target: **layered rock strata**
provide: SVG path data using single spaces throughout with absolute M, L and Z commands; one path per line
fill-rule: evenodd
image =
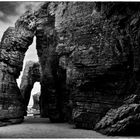
M 63 98 L 62 93 L 60 90 L 61 82 L 61 77 L 59 73 L 58 58 L 58 56 L 56 52 L 57 40 L 57 34 L 55 30 L 55 16 L 51 9 L 50 8 L 52 4 L 53 3 L 46 3 L 36 12 L 35 13 L 38 19 L 36 25 L 37 26 L 36 31 L 36 39 L 37 37 L 36 44 L 37 52 L 39 57 L 39 61 L 41 66 L 41 82 L 40 80 L 41 86 L 41 94 L 40 99 L 41 111 L 41 115 L 42 117 L 46 117 L 48 116 L 52 122 L 60 122 L 64 120 L 63 107 Z
M 23 61 L 25 53 L 28 48 L 28 47 L 32 42 L 34 36 L 35 22 L 35 18 L 33 14 L 29 12 L 27 12 L 21 16 L 17 21 L 15 24 L 15 27 L 9 27 L 4 33 L 1 41 L 0 48 L 0 122 L 4 121 L 5 125 L 7 121 L 8 125 L 10 121 L 12 123 L 15 121 L 19 122 L 23 120 L 25 106 L 24 105 L 24 101 L 21 94 L 16 82 L 16 80 L 18 77 L 22 69 Z
M 139 124 L 140 119 L 139 116 L 140 113 L 139 108 L 139 100 L 140 102 L 139 93 L 139 57 L 140 57 L 139 50 L 139 11 L 140 4 L 138 3 L 131 3 L 133 4 L 127 3 L 123 3 L 123 5 L 120 3 L 113 4 L 109 3 L 107 4 L 101 5 L 101 9 L 106 12 L 104 12 L 104 16 L 109 19 L 118 24 L 118 28 L 122 34 L 119 41 L 120 45 L 122 48 L 123 54 L 127 54 L 128 58 L 128 62 L 124 64 L 132 64 L 128 66 L 131 71 L 131 74 L 130 74 L 128 79 L 132 86 L 133 83 L 133 87 L 131 90 L 130 86 L 126 86 L 126 90 L 121 97 L 122 99 L 123 97 L 123 104 L 121 104 L 116 108 L 114 108 L 108 111 L 104 117 L 96 124 L 95 129 L 105 134 L 112 135 L 139 135 L 139 134 L 138 130 L 140 125 Z M 123 51 L 127 49 L 130 48 L 130 53 L 128 54 Z M 126 96 L 124 99 L 124 95 Z
M 1 45 L 1 83 L 9 83 L 7 79 L 10 77 L 11 80 L 10 85 L 18 76 L 24 56 L 21 60 L 16 58 L 21 58 L 32 41 L 33 36 L 36 35 L 36 46 L 39 58 L 39 62 L 41 67 L 41 95 L 40 99 L 41 113 L 41 117 L 49 117 L 54 122 L 64 121 L 66 116 L 72 116 L 74 122 L 77 128 L 94 129 L 103 133 L 113 135 L 125 134 L 131 131 L 130 126 L 140 128 L 136 124 L 139 120 L 139 102 L 132 102 L 134 97 L 125 103 L 125 99 L 131 97 L 130 95 L 134 95 L 139 96 L 140 66 L 140 52 L 139 41 L 140 37 L 139 28 L 140 18 L 139 20 L 140 10 L 139 12 L 140 4 L 138 3 L 118 3 L 109 2 L 105 3 L 101 2 L 46 2 L 36 11 L 33 14 L 27 13 L 18 20 L 14 29 L 10 27 L 4 34 Z M 15 36 L 14 32 L 19 33 L 20 43 L 15 41 L 9 41 L 10 35 Z M 14 93 L 16 88 L 14 86 L 14 92 L 10 89 L 2 92 L 9 97 L 10 93 Z M 4 73 L 8 78 L 3 78 Z M 2 93 L 2 102 L 4 102 L 3 95 Z M 13 54 L 12 49 L 17 53 Z M 36 28 L 34 30 L 34 24 Z M 10 59 L 14 57 L 15 59 Z
M 67 2 L 63 2 L 58 5 L 55 16 L 55 29 L 57 30 L 58 40 L 57 50 L 59 57 L 59 65 L 65 69 L 66 69 L 66 80 L 67 90 L 69 91 L 70 97 L 73 103 L 73 117 L 75 125 L 79 128 L 93 129 L 98 121 L 105 115 L 108 110 L 112 108 L 116 108 L 123 105 L 123 101 L 126 96 L 137 92 L 138 83 L 135 75 L 139 70 L 139 56 L 138 37 L 139 33 L 137 29 L 139 29 L 138 22 L 139 24 L 139 10 L 134 8 L 137 5 L 137 9 L 139 6 L 135 3 L 131 5 L 130 3 L 101 3 Z
M 115 109 L 110 109 L 102 119 L 96 124 L 95 129 L 95 130 L 107 135 L 122 135 L 129 136 L 127 135 L 135 136 L 139 136 L 140 120 L 140 97 L 137 96 L 139 95 L 131 95 L 124 103 L 123 105 Z

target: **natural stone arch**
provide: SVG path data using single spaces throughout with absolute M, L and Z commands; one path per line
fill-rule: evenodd
M 140 79 L 140 45 L 139 41 L 140 37 L 139 26 L 139 10 L 140 5 L 137 3 L 134 4 L 130 3 L 126 5 L 123 3 L 101 3 L 67 2 L 61 2 L 56 6 L 54 3 L 54 9 L 50 13 L 49 6 L 53 7 L 53 3 L 45 3 L 40 9 L 33 13 L 25 13 L 17 22 L 15 28 L 9 28 L 5 33 L 2 40 L 1 47 L 0 78 L 1 102 L 0 119 L 22 118 L 24 114 L 24 104 L 15 80 L 17 78 L 22 67 L 23 57 L 29 45 L 31 44 L 33 36 L 36 35 L 37 39 L 37 50 L 41 67 L 41 100 L 42 116 L 48 116 L 54 121 L 62 121 L 64 112 L 63 109 L 64 108 L 65 82 L 71 99 L 72 104 L 70 105 L 73 110 L 73 116 L 75 125 L 80 128 L 93 129 L 96 125 L 96 130 L 109 134 L 121 134 L 125 131 L 128 135 L 132 132 L 133 128 L 137 128 L 137 119 L 139 122 L 139 99 L 140 83 L 139 85 Z M 131 127 L 132 121 L 134 125 Z M 129 131 L 128 125 L 131 129 Z
M 17 85 L 16 80 L 18 77 L 22 69 L 23 61 L 25 53 L 28 48 L 28 46 L 32 43 L 35 32 L 35 17 L 32 13 L 28 12 L 27 12 L 15 23 L 15 27 L 10 27 L 5 31 L 1 41 L 0 54 L 0 61 L 1 59 L 0 66 L 0 74 L 1 72 L 0 79 L 0 84 L 1 82 L 0 89 L 1 95 L 0 104 L 1 105 L 0 112 L 0 120 L 2 121 L 6 119 L 10 121 L 9 119 L 13 119 L 15 123 L 23 120 L 24 112 L 25 108 L 23 99 L 19 89 Z M 13 123 L 13 121 L 10 122 Z
M 63 101 L 60 101 L 59 97 L 61 96 L 60 87 L 59 88 L 60 82 L 58 72 L 58 57 L 55 51 L 57 44 L 56 33 L 54 28 L 55 22 L 55 18 L 53 14 L 47 10 L 48 8 L 49 2 L 44 3 L 38 10 L 34 12 L 28 11 L 19 18 L 15 23 L 15 27 L 11 27 L 6 30 L 3 36 L 1 41 L 0 56 L 0 72 L 1 70 L 0 81 L 1 85 L 0 87 L 1 95 L 0 106 L 1 104 L 0 115 L 1 113 L 0 120 L 2 121 L 6 119 L 8 120 L 13 119 L 22 121 L 25 113 L 27 102 L 25 103 L 23 98 L 17 85 L 16 80 L 19 76 L 21 69 L 22 71 L 23 60 L 28 47 L 32 44 L 33 38 L 36 34 L 37 40 L 37 51 L 39 58 L 39 62 L 41 66 L 41 77 L 45 77 L 41 81 L 41 97 L 42 116 L 46 117 L 48 115 L 52 121 L 63 121 L 64 115 L 62 109 Z M 46 55 L 44 55 L 45 53 L 46 51 Z M 45 81 L 44 83 L 44 79 L 46 79 Z M 41 45 L 40 43 L 41 40 Z M 48 99 L 46 100 L 43 99 Z
M 40 66 L 38 62 L 28 61 L 27 61 L 25 65 L 24 72 L 23 70 L 23 75 L 21 80 L 20 89 L 22 95 L 24 99 L 25 105 L 26 110 L 24 111 L 27 111 L 27 107 L 30 99 L 31 93 L 31 89 L 32 91 L 35 82 L 40 82 L 40 71 L 41 73 L 40 68 Z M 25 114 L 26 116 L 26 113 Z
M 71 99 L 70 108 L 73 108 L 73 116 L 75 125 L 81 128 L 92 129 L 96 126 L 96 130 L 114 134 L 116 127 L 112 127 L 117 120 L 119 120 L 117 129 L 118 133 L 123 133 L 125 127 L 131 126 L 131 121 L 127 120 L 125 114 L 129 114 L 129 112 L 134 112 L 133 121 L 135 127 L 136 120 L 139 120 L 139 116 L 137 116 L 137 110 L 139 114 L 139 97 L 137 102 L 135 100 L 138 94 L 139 96 L 140 66 L 140 48 L 139 37 L 140 39 L 139 26 L 139 4 L 135 3 L 131 8 L 132 4 L 114 3 L 100 3 L 96 5 L 96 3 L 72 2 L 61 2 L 56 6 L 54 3 L 54 9 L 50 13 L 49 6 L 53 7 L 53 3 L 45 3 L 40 9 L 33 13 L 25 13 L 17 22 L 15 28 L 9 28 L 3 37 L 1 45 L 0 79 L 1 87 L 1 105 L 3 105 L 0 111 L 1 116 L 4 112 L 5 113 L 0 119 L 18 118 L 22 118 L 24 114 L 24 102 L 16 83 L 16 80 L 22 67 L 23 57 L 29 45 L 31 44 L 33 36 L 36 35 L 37 39 L 37 51 L 39 58 L 39 62 L 41 66 L 41 100 L 42 116 L 46 117 L 48 115 L 52 121 L 59 121 L 63 120 L 64 112 L 64 95 L 66 95 L 65 89 L 67 85 L 67 88 Z M 116 118 L 116 112 L 124 108 L 123 104 L 127 104 L 126 109 L 128 108 L 129 111 L 119 111 Z M 130 99 L 130 101 L 124 102 L 128 97 L 126 96 L 135 94 Z M 110 112 L 113 119 L 108 118 L 108 114 L 110 117 Z M 106 112 L 112 108 L 117 108 L 108 112 Z M 7 101 L 10 101 L 8 108 L 7 105 Z M 13 104 L 16 109 L 13 111 Z M 122 119 L 120 114 L 124 114 Z M 105 126 L 101 123 L 105 121 Z M 120 131 L 120 126 L 122 126 L 122 130 Z M 131 132 L 132 128 L 131 129 L 126 132 Z M 101 120 L 104 115 L 106 117 Z M 96 125 L 98 121 L 100 125 Z M 120 124 L 124 121 L 124 125 Z M 22 59 L 17 59 L 21 56 Z M 110 125 L 108 127 L 108 121 Z

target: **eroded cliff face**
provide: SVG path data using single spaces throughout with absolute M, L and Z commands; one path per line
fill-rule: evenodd
M 15 53 L 17 49 L 19 56 L 21 51 L 25 52 L 32 41 L 33 36 L 36 35 L 36 46 L 39 58 L 39 62 L 41 67 L 41 95 L 40 99 L 41 113 L 42 117 L 49 117 L 53 121 L 58 122 L 68 120 L 67 116 L 72 116 L 74 123 L 77 128 L 95 129 L 105 134 L 115 135 L 126 134 L 126 132 L 131 135 L 131 125 L 134 128 L 139 120 L 139 81 L 140 54 L 139 39 L 140 35 L 139 30 L 139 24 L 140 20 L 139 15 L 140 3 L 129 3 L 109 2 L 105 3 L 101 2 L 46 2 L 33 13 L 33 15 L 29 14 L 32 18 L 25 17 L 25 15 L 17 21 L 15 28 L 22 29 L 15 32 L 23 31 L 28 33 L 26 35 L 22 34 L 17 37 L 24 41 L 28 42 L 26 46 L 25 43 L 18 45 L 13 45 L 12 41 L 5 47 L 4 39 L 2 39 L 1 48 L 1 70 L 3 75 L 6 69 L 8 77 L 16 78 L 21 68 L 21 66 L 24 56 L 18 66 L 14 64 L 18 60 L 8 59 L 12 49 L 18 46 L 14 51 Z M 2 38 L 6 38 L 14 31 L 10 28 L 7 32 L 7 37 L 5 34 Z M 1 78 L 2 82 L 8 83 L 7 80 Z M 9 70 L 13 70 L 10 75 Z M 24 17 L 28 20 L 23 21 Z M 31 22 L 27 22 L 30 18 Z M 133 112 L 130 116 L 129 112 Z M 138 124 L 136 128 L 140 128 Z
M 69 96 L 73 103 L 73 117 L 75 125 L 79 128 L 94 129 L 96 123 L 99 122 L 109 109 L 119 107 L 124 104 L 124 100 L 128 95 L 135 94 L 139 94 L 139 61 L 140 57 L 139 50 L 139 7 L 139 3 L 133 3 L 131 6 L 131 3 L 96 3 L 74 2 L 69 3 L 65 2 L 59 4 L 56 11 L 55 26 L 57 31 L 58 37 L 58 41 L 57 50 L 59 57 L 59 65 L 65 69 L 66 69 L 66 81 L 67 89 L 69 92 Z M 103 119 L 107 122 L 100 121 L 107 124 L 108 121 L 107 119 Z M 135 126 L 137 122 L 134 121 L 133 125 Z M 112 126 L 111 130 L 116 128 Z M 108 125 L 106 128 L 109 131 Z M 121 132 L 116 134 L 120 134 Z M 115 129 L 114 132 L 115 135 Z
M 1 125 L 5 125 L 7 124 L 21 122 L 23 119 L 25 106 L 24 105 L 24 101 L 21 94 L 16 82 L 16 77 L 17 79 L 19 75 L 22 68 L 24 56 L 25 53 L 31 43 L 34 36 L 35 20 L 35 18 L 33 14 L 29 12 L 27 12 L 23 15 L 22 15 L 20 19 L 15 23 L 15 27 L 10 27 L 5 31 L 1 41 L 0 48 L 0 121 Z
M 86 3 L 62 3 L 58 6 L 58 10 L 62 12 L 56 12 L 56 28 L 58 32 L 59 39 L 59 43 L 57 47 L 57 51 L 60 57 L 59 63 L 62 67 L 66 68 L 67 83 L 67 87 L 70 93 L 70 97 L 74 104 L 73 115 L 74 122 L 76 126 L 82 128 L 93 129 L 95 124 L 100 120 L 103 115 L 105 115 L 106 111 L 111 108 L 121 104 L 121 96 L 119 97 L 125 89 L 126 84 L 129 84 L 125 77 L 129 76 L 129 70 L 127 70 L 127 66 L 124 66 L 122 59 L 123 57 L 116 46 L 118 31 L 114 25 L 109 24 L 107 20 L 104 20 L 101 13 L 97 11 L 95 7 L 95 3 Z
M 23 96 L 25 104 L 25 108 L 26 106 L 25 112 L 27 111 L 27 107 L 30 99 L 31 93 L 31 89 L 32 91 L 35 82 L 40 82 L 40 77 L 41 73 L 40 66 L 38 62 L 28 61 L 27 61 L 25 65 L 24 72 L 23 70 L 23 75 L 21 81 L 20 87 L 21 95 Z M 26 116 L 26 113 L 25 114 Z
M 41 66 L 41 82 L 40 80 L 41 86 L 41 94 L 40 98 L 41 112 L 41 116 L 44 117 L 48 116 L 52 122 L 60 122 L 64 121 L 65 115 L 64 116 L 63 102 L 64 92 L 63 88 L 65 88 L 62 84 L 66 82 L 65 78 L 63 81 L 63 76 L 61 76 L 66 74 L 64 73 L 63 75 L 61 68 L 59 68 L 59 60 L 58 55 L 56 51 L 57 41 L 57 34 L 55 28 L 55 14 L 53 8 L 54 5 L 57 6 L 57 3 L 46 3 L 36 12 L 35 13 L 38 19 L 36 25 L 37 26 L 36 33 L 36 38 L 37 38 L 36 42 L 37 46 L 36 46 L 40 64 Z
M 109 110 L 103 118 L 96 124 L 95 129 L 101 132 L 102 133 L 110 135 L 139 135 L 138 131 L 140 127 L 139 122 L 139 98 L 140 100 L 139 91 L 139 66 L 140 62 L 139 39 L 140 39 L 139 32 L 139 11 L 140 3 L 123 3 L 123 5 L 120 3 L 113 4 L 107 3 L 109 4 L 101 4 L 101 8 L 104 12 L 104 16 L 108 19 L 110 19 L 114 24 L 114 22 L 117 24 L 118 28 L 117 28 L 121 33 L 121 37 L 118 38 L 120 46 L 122 49 L 122 53 L 126 55 L 127 57 L 127 63 L 124 64 L 129 64 L 127 67 L 129 68 L 131 72 L 128 77 L 124 79 L 129 80 L 130 85 L 126 85 L 126 89 L 121 96 L 121 98 L 123 98 L 123 105 L 120 104 L 118 108 L 113 109 Z M 130 49 L 129 54 L 124 51 L 129 49 L 128 48 Z M 124 96 L 125 96 L 127 97 L 125 99 Z M 135 131 L 132 130 L 135 129 Z
M 136 95 L 131 95 L 127 100 L 123 105 L 119 107 L 114 109 L 110 109 L 102 119 L 96 124 L 95 129 L 95 130 L 107 135 L 122 135 L 129 136 L 127 135 L 135 136 L 139 136 L 140 122 L 140 104 L 139 100 L 140 98 Z

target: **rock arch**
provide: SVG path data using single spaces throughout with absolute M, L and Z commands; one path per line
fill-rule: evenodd
M 31 12 L 27 12 L 23 15 L 22 15 L 20 19 L 19 18 L 15 24 L 15 27 L 9 27 L 4 33 L 1 41 L 0 54 L 0 61 L 1 59 L 0 66 L 0 74 L 1 72 L 0 79 L 0 93 L 1 91 L 0 98 L 0 107 L 1 105 L 0 112 L 0 119 L 2 123 L 4 120 L 8 120 L 9 123 L 12 118 L 11 124 L 12 122 L 13 124 L 13 119 L 15 123 L 23 120 L 24 112 L 25 108 L 23 99 L 19 89 L 17 85 L 16 80 L 18 77 L 22 68 L 23 63 L 24 55 L 29 45 L 31 45 L 33 38 L 35 34 L 35 17 Z
M 41 99 L 46 95 L 45 99 L 49 99 L 48 103 L 46 104 L 47 101 L 41 100 L 42 111 L 42 116 L 46 116 L 46 111 L 48 114 L 52 121 L 61 121 L 63 117 L 59 114 L 62 114 L 58 104 L 57 98 L 58 94 L 57 88 L 58 86 L 56 82 L 58 82 L 57 69 L 58 63 L 57 56 L 55 52 L 56 44 L 56 36 L 54 28 L 54 16 L 49 13 L 47 9 L 50 2 L 47 2 L 41 6 L 41 8 L 34 12 L 28 11 L 19 18 L 16 22 L 14 27 L 9 27 L 4 33 L 1 41 L 0 54 L 0 74 L 1 72 L 0 79 L 0 93 L 1 91 L 0 98 L 0 115 L 1 113 L 0 120 L 2 121 L 6 119 L 8 120 L 13 119 L 17 120 L 18 119 L 22 120 L 25 112 L 27 103 L 24 104 L 24 100 L 17 85 L 16 81 L 22 69 L 23 61 L 26 52 L 29 46 L 32 42 L 35 35 L 37 36 L 37 50 L 39 58 L 41 66 L 42 67 L 48 65 L 47 69 L 42 68 L 41 76 L 46 77 L 47 81 L 47 87 L 43 85 L 44 81 L 41 81 L 42 90 L 48 93 L 46 94 L 41 91 Z M 42 51 L 44 55 L 44 51 L 46 52 L 47 56 L 42 56 Z M 44 70 L 48 72 L 44 74 Z M 47 48 L 42 48 L 45 46 Z M 45 59 L 45 61 L 41 60 Z M 21 90 L 22 92 L 22 85 Z M 44 26 L 45 23 L 45 28 Z M 43 26 L 43 31 L 42 29 Z M 51 108 L 50 106 L 51 103 Z
M 64 119 L 65 107 L 69 99 L 69 107 L 74 109 L 72 113 L 76 126 L 81 128 L 92 129 L 96 126 L 96 130 L 100 131 L 100 129 L 106 133 L 112 133 L 118 130 L 117 134 L 127 130 L 132 131 L 123 128 L 132 125 L 125 115 L 122 117 L 118 114 L 127 114 L 132 111 L 134 115 L 133 117 L 132 115 L 133 127 L 137 125 L 135 120 L 139 120 L 139 109 L 140 73 L 140 47 L 139 38 L 140 40 L 139 23 L 140 20 L 139 15 L 140 4 L 136 3 L 132 4 L 116 3 L 67 2 L 53 3 L 46 2 L 35 13 L 27 12 L 16 21 L 15 28 L 10 28 L 5 32 L 1 42 L 0 59 L 0 89 L 1 93 L 0 104 L 0 120 L 9 119 L 23 118 L 25 108 L 22 97 L 16 83 L 16 79 L 21 71 L 24 55 L 29 46 L 32 42 L 33 37 L 36 36 L 37 45 L 36 46 L 41 68 L 41 100 L 42 116 L 47 116 L 53 121 L 61 122 Z M 116 111 L 119 110 L 117 115 L 119 122 L 117 122 L 117 130 L 113 128 L 116 118 Z M 124 107 L 129 110 L 125 112 L 123 103 L 128 105 Z M 130 94 L 135 96 L 130 96 L 130 100 L 125 102 Z M 108 118 L 110 112 L 113 119 Z M 101 124 L 106 121 L 105 125 Z M 111 108 L 115 108 L 108 112 Z M 101 120 L 104 115 L 106 117 Z M 108 125 L 108 120 L 110 121 L 109 126 Z M 121 125 L 123 121 L 125 125 Z

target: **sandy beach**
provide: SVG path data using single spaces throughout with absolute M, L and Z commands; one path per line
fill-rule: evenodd
M 37 118 L 27 117 L 24 122 L 20 124 L 12 125 L 1 127 L 0 128 L 0 138 L 105 138 L 108 136 L 105 136 L 94 131 L 90 130 L 75 129 L 74 125 L 72 125 L 65 123 L 50 123 L 49 119 L 45 118 Z

